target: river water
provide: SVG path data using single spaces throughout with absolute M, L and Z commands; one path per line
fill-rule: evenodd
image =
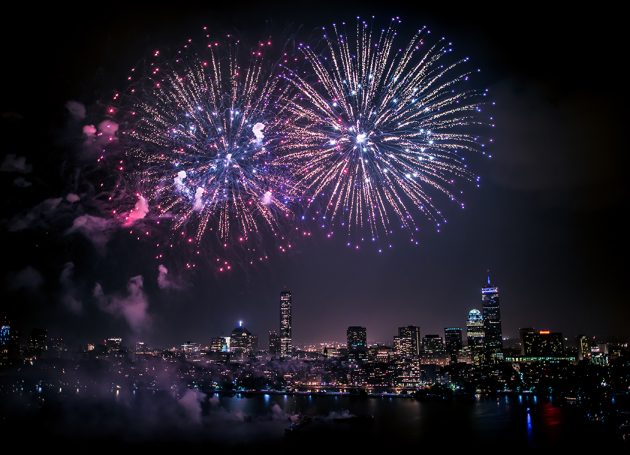
M 579 412 L 530 395 L 494 398 L 479 398 L 469 402 L 450 401 L 442 402 L 422 402 L 412 399 L 380 397 L 263 395 L 250 397 L 211 397 L 209 416 L 220 413 L 225 420 L 233 419 L 230 425 L 220 425 L 221 440 L 230 445 L 283 444 L 314 448 L 332 448 L 335 444 L 351 447 L 454 447 L 568 448 L 603 448 L 621 446 L 619 441 L 599 424 L 586 423 Z M 296 416 L 310 416 L 309 423 L 286 435 L 289 417 Z M 352 419 L 358 416 L 371 416 L 374 418 Z
M 437 447 L 444 450 L 481 448 L 494 449 L 563 449 L 596 450 L 601 453 L 630 453 L 614 430 L 585 420 L 579 410 L 530 395 L 490 398 L 478 398 L 468 401 L 419 401 L 411 398 L 314 395 L 257 394 L 249 396 L 208 395 L 190 389 L 181 397 L 168 392 L 118 393 L 96 397 L 48 396 L 36 405 L 18 401 L 12 405 L 4 402 L 1 426 L 5 441 L 13 440 L 24 446 L 46 443 L 48 447 L 78 445 L 86 448 L 112 446 L 151 446 L 181 450 L 187 446 L 202 447 L 214 453 L 287 449 L 287 453 L 328 453 L 382 452 L 397 448 L 416 450 Z M 296 421 L 305 423 L 294 431 L 285 431 Z

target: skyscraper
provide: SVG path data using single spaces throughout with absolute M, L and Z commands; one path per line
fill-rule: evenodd
M 7 317 L 2 317 L 0 320 L 0 367 L 10 365 L 17 361 L 20 353 L 19 344 L 19 338 L 16 332 L 15 326 L 11 324 Z
M 468 315 L 467 328 L 467 343 L 470 350 L 473 363 L 477 365 L 483 363 L 485 351 L 484 342 L 484 323 L 482 313 L 477 309 L 471 309 Z
M 429 357 L 438 357 L 443 355 L 445 351 L 444 347 L 444 343 L 442 337 L 436 334 L 428 334 L 424 336 L 422 345 L 423 349 L 424 356 Z
M 499 288 L 491 285 L 490 276 L 488 273 L 487 286 L 482 287 L 481 291 L 482 299 L 482 311 L 485 339 L 484 337 L 486 360 L 491 363 L 495 363 L 503 359 L 503 351 L 502 333 L 500 309 Z
M 407 326 L 405 327 L 400 327 L 398 331 L 398 340 L 399 350 L 398 354 L 409 357 L 418 356 L 420 353 L 421 342 L 420 333 L 420 327 L 416 326 Z
M 526 328 L 519 328 L 519 335 L 521 347 L 521 355 L 524 355 L 531 350 L 531 343 L 533 339 L 530 335 L 535 333 L 534 329 L 530 327 Z
M 349 360 L 353 361 L 366 360 L 367 358 L 367 341 L 366 328 L 358 326 L 350 326 L 347 330 L 347 342 L 348 356 Z
M 462 335 L 462 328 L 458 327 L 448 327 L 444 329 L 445 341 L 445 346 L 447 354 L 450 356 L 451 361 L 456 362 L 457 360 L 457 356 L 461 350 L 463 346 Z
M 589 360 L 591 357 L 591 340 L 585 335 L 578 335 L 577 339 L 578 355 L 578 360 Z
M 284 358 L 292 356 L 292 293 L 288 290 L 280 292 L 280 356 Z
M 281 353 L 281 341 L 280 337 L 276 331 L 269 331 L 269 353 L 272 358 L 279 358 Z
M 239 355 L 249 355 L 255 353 L 257 346 L 257 337 L 244 327 L 241 320 L 239 321 L 239 325 L 233 329 L 230 339 L 230 352 Z

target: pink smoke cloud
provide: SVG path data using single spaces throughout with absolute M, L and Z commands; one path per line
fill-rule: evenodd
M 168 275 L 169 273 L 168 268 L 161 263 L 158 267 L 158 275 L 157 282 L 160 289 L 178 289 L 182 288 L 182 284 Z
M 110 238 L 115 226 L 111 220 L 87 214 L 78 217 L 73 220 L 72 227 L 65 232 L 69 234 L 77 232 L 82 234 L 92 242 L 102 253 L 106 245 Z
M 119 126 L 117 123 L 110 120 L 104 120 L 98 124 L 98 133 L 106 137 L 115 137 L 119 128 Z
M 149 210 L 148 203 L 146 199 L 142 196 L 138 194 L 138 199 L 133 209 L 125 215 L 123 223 L 123 227 L 128 227 L 132 225 L 139 220 L 144 219 Z
M 178 404 L 182 407 L 186 415 L 190 421 L 196 424 L 200 424 L 202 420 L 202 408 L 201 404 L 207 395 L 197 389 L 188 389 L 182 397 L 178 400 Z
M 82 129 L 83 134 L 87 137 L 92 137 L 96 135 L 97 131 L 96 127 L 93 125 L 84 125 Z
M 150 325 L 151 319 L 148 313 L 148 299 L 143 289 L 143 277 L 139 275 L 130 278 L 127 284 L 127 293 L 124 295 L 109 295 L 105 294 L 100 283 L 96 283 L 93 293 L 101 310 L 115 316 L 124 318 L 131 329 L 135 332 L 139 332 L 145 329 Z
M 85 142 L 84 144 L 88 149 L 92 147 L 101 147 L 117 140 L 117 134 L 119 126 L 116 122 L 109 120 L 103 120 L 96 126 L 89 124 L 83 126 L 82 131 L 85 138 Z
M 66 195 L 66 200 L 71 203 L 74 203 L 80 201 L 80 196 L 74 193 L 70 193 Z

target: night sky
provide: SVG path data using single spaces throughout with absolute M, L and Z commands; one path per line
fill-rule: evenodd
M 27 160 L 3 164 L 0 179 L 2 190 L 2 310 L 26 332 L 39 325 L 75 344 L 116 335 L 164 346 L 229 334 L 239 318 L 266 343 L 268 329 L 278 329 L 279 293 L 286 286 L 294 295 L 294 339 L 299 343 L 344 339 L 348 325 L 366 325 L 370 342 L 390 342 L 399 325 L 420 325 L 422 333 L 442 333 L 444 326 L 463 326 L 469 309 L 480 306 L 480 291 L 490 267 L 494 283 L 500 285 L 504 335 L 515 336 L 519 327 L 549 328 L 573 336 L 579 333 L 607 336 L 630 336 L 626 280 L 627 224 L 621 221 L 628 207 L 624 133 L 626 80 L 621 15 L 612 11 L 554 11 L 529 3 L 501 8 L 429 6 L 422 10 L 398 2 L 364 3 L 339 7 L 340 1 L 304 8 L 273 3 L 226 2 L 206 8 L 175 3 L 169 7 L 127 8 L 110 1 L 93 7 L 40 7 L 2 16 L 3 92 L 1 110 L 2 161 L 9 153 Z M 275 257 L 267 264 L 219 276 L 211 272 L 186 273 L 166 263 L 180 289 L 159 289 L 157 265 L 148 246 L 115 234 L 102 252 L 80 235 L 66 233 L 76 214 L 47 210 L 38 203 L 76 191 L 79 134 L 64 105 L 71 99 L 85 104 L 89 115 L 108 92 L 123 86 L 127 70 L 154 48 L 180 43 L 205 24 L 212 30 L 235 31 L 254 40 L 290 30 L 308 34 L 314 27 L 351 19 L 358 14 L 365 17 L 375 14 L 384 21 L 399 14 L 410 31 L 425 23 L 454 42 L 456 52 L 469 56 L 483 71 L 482 78 L 496 104 L 493 160 L 481 162 L 482 187 L 467 187 L 466 210 L 446 205 L 448 224 L 439 234 L 429 228 L 420 236 L 420 247 L 408 247 L 406 235 L 394 239 L 394 248 L 382 255 L 345 249 L 343 240 L 328 240 L 316 235 L 300 244 L 289 256 Z M 92 293 L 97 282 L 112 299 L 126 297 L 129 278 L 142 275 L 148 307 L 144 321 L 134 329 L 117 313 L 104 311 Z

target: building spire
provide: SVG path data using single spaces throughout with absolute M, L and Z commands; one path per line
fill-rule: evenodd
M 487 269 L 487 283 L 489 287 L 491 285 L 490 270 L 491 269 Z

